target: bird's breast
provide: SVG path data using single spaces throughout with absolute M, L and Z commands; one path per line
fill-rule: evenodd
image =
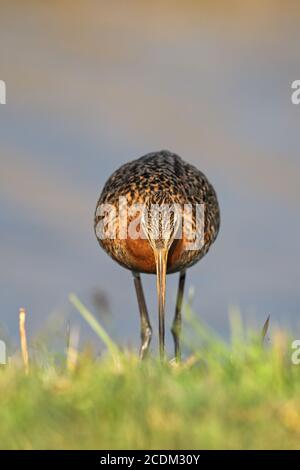
M 156 267 L 154 253 L 152 247 L 147 239 L 134 239 L 128 238 L 125 242 L 125 249 L 127 261 L 131 269 L 140 272 L 156 274 Z M 171 246 L 168 254 L 167 271 L 172 272 L 182 269 L 185 266 L 181 266 L 184 252 L 184 239 L 175 239 Z

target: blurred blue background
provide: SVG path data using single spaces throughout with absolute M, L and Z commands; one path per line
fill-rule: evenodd
M 100 316 L 112 336 L 123 344 L 137 345 L 139 338 L 139 317 L 131 275 L 112 261 L 99 247 L 93 232 L 93 214 L 102 186 L 113 171 L 123 163 L 152 151 L 166 148 L 179 154 L 204 172 L 217 189 L 222 213 L 222 224 L 219 238 L 205 259 L 188 271 L 187 288 L 195 287 L 193 306 L 198 316 L 226 337 L 228 333 L 228 307 L 238 305 L 247 324 L 260 327 L 269 313 L 274 323 L 295 329 L 299 327 L 300 231 L 299 211 L 300 207 L 300 107 L 291 104 L 291 82 L 299 78 L 300 10 L 296 1 L 215 2 L 214 6 L 205 1 L 112 1 L 0 1 L 0 78 L 7 84 L 7 105 L 0 105 L 0 290 L 2 327 L 13 337 L 18 337 L 17 316 L 20 305 L 28 309 L 29 335 L 33 336 L 52 320 L 61 332 L 66 318 L 79 321 L 68 302 L 68 292 L 73 291 Z M 157 310 L 154 276 L 144 276 L 144 283 L 149 309 L 155 326 Z M 168 277 L 167 308 L 169 325 L 173 315 L 178 277 Z M 93 336 L 83 325 L 84 335 Z

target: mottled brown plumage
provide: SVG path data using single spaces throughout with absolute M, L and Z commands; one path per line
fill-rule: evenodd
M 166 273 L 183 272 L 195 263 L 205 255 L 218 234 L 220 219 L 219 207 L 215 191 L 203 173 L 193 166 L 185 162 L 177 155 L 166 150 L 151 153 L 125 164 L 113 173 L 106 183 L 97 204 L 95 219 L 95 230 L 102 217 L 98 215 L 97 208 L 102 204 L 109 204 L 114 206 L 116 210 L 112 224 L 115 229 L 119 230 L 119 214 L 122 218 L 122 205 L 119 209 L 119 198 L 123 197 L 124 208 L 126 202 L 128 209 L 135 204 L 149 205 L 154 204 L 178 204 L 181 208 L 185 204 L 205 204 L 204 231 L 204 242 L 202 247 L 196 250 L 185 250 L 189 241 L 185 235 L 180 239 L 172 239 L 170 245 L 166 250 Z M 146 237 L 139 239 L 133 239 L 129 237 L 122 239 L 100 239 L 96 231 L 97 238 L 103 249 L 116 261 L 124 267 L 135 273 L 138 298 L 141 287 L 139 273 L 157 273 L 158 265 L 155 246 L 151 242 L 148 234 L 142 233 Z M 191 228 L 195 229 L 195 212 L 190 215 Z M 147 231 L 147 226 L 138 226 L 140 232 Z M 132 221 L 134 217 L 128 217 L 128 224 Z M 145 303 L 143 298 L 139 306 Z

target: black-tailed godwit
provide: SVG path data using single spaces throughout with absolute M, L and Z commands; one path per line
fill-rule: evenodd
M 157 283 L 159 322 L 159 337 L 160 355 L 164 358 L 164 347 L 165 329 L 164 325 L 165 309 L 165 292 L 166 274 L 180 272 L 175 315 L 171 330 L 174 338 L 176 360 L 180 360 L 181 311 L 186 269 L 198 262 L 207 252 L 217 236 L 220 224 L 220 213 L 217 197 L 214 189 L 204 174 L 195 167 L 185 162 L 177 155 L 169 151 L 163 150 L 149 154 L 125 164 L 113 173 L 106 183 L 97 204 L 94 221 L 96 235 L 101 246 L 114 260 L 124 267 L 132 271 L 140 313 L 141 327 L 141 340 L 140 357 L 144 358 L 148 351 L 152 335 L 152 331 L 141 281 L 140 273 L 157 274 Z M 197 214 L 196 206 L 201 208 L 200 218 Z

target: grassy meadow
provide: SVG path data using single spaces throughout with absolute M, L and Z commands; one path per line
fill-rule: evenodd
M 186 306 L 185 312 L 189 322 L 189 354 L 180 364 L 167 360 L 163 364 L 154 356 L 141 363 L 133 352 L 119 350 L 92 315 L 73 294 L 70 300 L 106 345 L 106 352 L 99 358 L 94 358 L 88 350 L 80 352 L 76 351 L 76 342 L 71 334 L 65 357 L 59 364 L 51 360 L 51 351 L 48 360 L 41 362 L 29 357 L 29 370 L 27 374 L 20 356 L 0 368 L 0 447 L 4 449 L 247 449 L 294 449 L 300 447 L 300 368 L 291 363 L 291 344 L 287 335 L 280 331 L 274 333 L 271 341 L 262 344 L 261 333 L 244 332 L 237 319 L 234 324 L 231 342 L 225 342 L 198 322 Z

